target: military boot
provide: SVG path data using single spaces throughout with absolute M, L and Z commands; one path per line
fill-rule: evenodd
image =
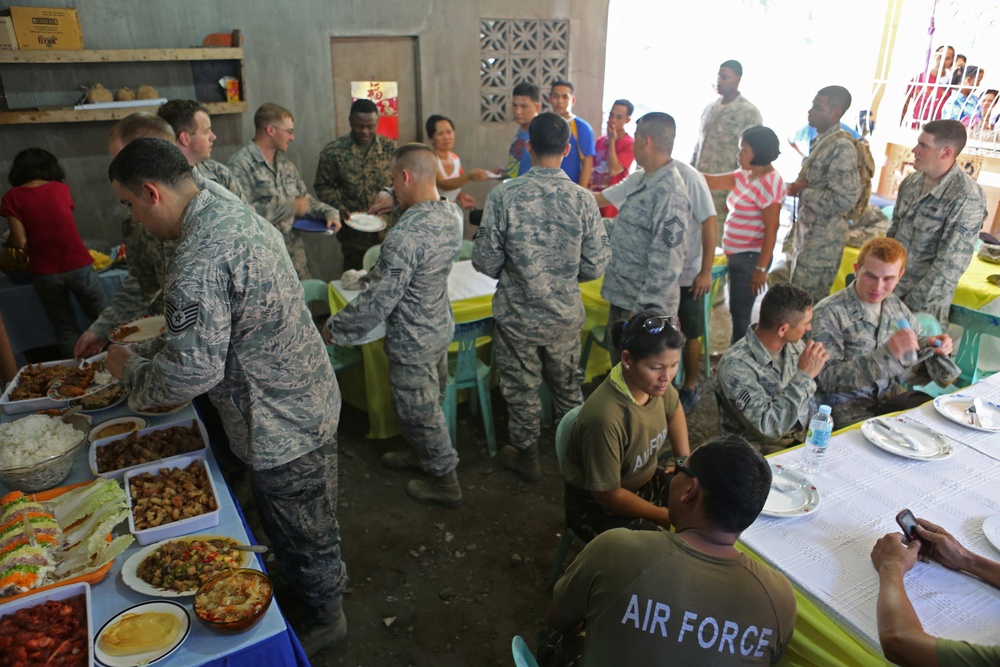
M 387 452 L 382 455 L 381 459 L 382 465 L 386 468 L 393 470 L 415 470 L 419 472 L 423 471 L 422 465 L 412 449 L 408 449 L 404 450 Z
M 409 497 L 424 504 L 435 504 L 454 509 L 458 508 L 462 499 L 462 493 L 456 472 L 453 471 L 445 475 L 427 480 L 411 480 L 406 487 L 406 492 Z
M 305 653 L 310 659 L 323 650 L 334 646 L 342 642 L 347 637 L 347 620 L 342 608 L 342 598 L 338 597 L 318 610 L 318 615 L 313 624 L 307 632 L 299 634 L 299 640 Z
M 541 482 L 541 470 L 538 458 L 538 450 L 536 445 L 521 449 L 516 448 L 510 445 L 505 445 L 499 452 L 501 461 L 505 468 L 511 471 L 521 479 L 526 482 L 535 484 Z

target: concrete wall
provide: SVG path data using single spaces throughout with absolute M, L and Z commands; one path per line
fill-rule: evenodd
M 467 167 L 505 165 L 507 149 L 515 131 L 514 123 L 484 124 L 479 121 L 478 28 L 480 18 L 570 18 L 570 77 L 577 87 L 577 112 L 597 128 L 601 125 L 608 0 L 507 0 L 501 4 L 460 0 L 290 0 L 279 4 L 270 0 L 174 0 L 168 3 L 145 0 L 89 0 L 82 2 L 19 0 L 15 5 L 78 7 L 87 49 L 184 47 L 200 45 L 205 34 L 243 30 L 249 113 L 213 117 L 213 127 L 218 137 L 212 157 L 224 162 L 253 135 L 252 112 L 263 102 L 275 102 L 292 109 L 296 118 L 296 140 L 288 153 L 311 188 L 319 150 L 334 136 L 335 116 L 348 110 L 333 108 L 329 42 L 331 37 L 405 35 L 418 37 L 423 114 L 443 113 L 453 118 L 458 128 L 457 149 Z M 25 147 L 40 146 L 59 156 L 77 204 L 77 222 L 84 239 L 103 244 L 118 243 L 120 208 L 106 179 L 108 160 L 105 139 L 112 122 L 24 125 L 0 125 L 0 173 L 7 174 L 14 154 Z M 11 106 L 70 103 L 81 85 L 100 81 L 110 88 L 159 80 L 158 92 L 167 97 L 193 97 L 188 64 L 111 64 L 107 65 L 5 65 L 2 75 Z M 318 277 L 329 278 L 338 272 L 332 240 L 317 240 L 309 261 Z M 491 184 L 473 184 L 469 191 L 482 200 Z

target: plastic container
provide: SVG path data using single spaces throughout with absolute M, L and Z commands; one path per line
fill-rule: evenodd
M 900 360 L 903 365 L 910 366 L 916 364 L 918 360 L 918 351 L 915 348 L 904 353 L 901 360 Z M 895 324 L 897 330 L 907 330 L 912 328 L 908 320 L 904 317 L 900 317 Z
M 804 445 L 801 467 L 804 472 L 811 473 L 816 473 L 820 471 L 828 448 L 833 426 L 830 405 L 821 405 L 818 411 L 810 421 Z
M 85 600 L 87 635 L 87 657 L 85 664 L 91 667 L 94 665 L 93 626 L 93 616 L 90 585 L 86 583 L 71 583 L 30 594 L 26 594 L 15 600 L 5 602 L 0 607 L 0 617 L 9 616 L 20 610 L 35 607 L 51 600 L 59 601 L 83 595 Z
M 122 481 L 125 471 L 140 467 L 146 468 L 150 464 L 159 462 L 159 467 L 163 467 L 168 463 L 172 463 L 175 458 L 189 456 L 194 453 L 206 451 L 208 444 L 208 434 L 200 419 L 189 419 L 182 421 L 169 423 L 140 429 L 136 434 L 140 436 L 178 426 L 183 426 L 187 427 L 196 426 L 201 436 L 202 446 L 197 450 L 155 460 L 119 469 L 99 472 L 97 462 L 97 450 L 111 443 L 128 438 L 133 433 L 126 433 L 93 441 L 89 450 L 89 463 L 91 472 L 96 476 Z
M 20 382 L 21 375 L 28 366 L 21 368 L 0 398 L 0 406 L 6 414 L 10 415 L 28 412 L 34 412 L 49 409 L 62 408 L 68 406 L 68 401 L 52 400 L 46 396 L 16 401 L 10 400 L 10 395 Z M 41 367 L 48 368 L 60 365 L 67 367 L 75 366 L 78 362 L 72 359 L 40 363 Z
M 204 453 L 194 455 L 173 457 L 166 463 L 162 461 L 128 470 L 124 474 L 124 483 L 129 503 L 129 528 L 139 546 L 146 546 L 162 540 L 192 533 L 216 526 L 220 523 L 219 495 L 210 469 Z M 211 493 L 215 499 L 217 508 L 205 513 L 142 530 L 137 530 L 132 509 L 133 501 L 130 490 L 130 482 L 132 478 L 147 472 L 155 476 L 159 475 L 161 469 L 169 468 L 187 469 L 194 461 L 200 461 L 206 470 Z

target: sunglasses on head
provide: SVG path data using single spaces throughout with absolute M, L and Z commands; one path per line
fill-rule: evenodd
M 639 329 L 654 335 L 661 333 L 668 326 L 676 331 L 680 331 L 680 326 L 679 319 L 675 316 L 656 316 L 648 318 L 637 328 L 633 326 L 631 331 L 626 324 L 625 336 L 623 342 L 629 340 L 636 334 Z

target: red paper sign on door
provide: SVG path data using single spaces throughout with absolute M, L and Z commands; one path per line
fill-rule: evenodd
M 399 139 L 398 118 L 398 81 L 352 81 L 351 86 L 352 101 L 359 99 L 368 99 L 375 103 L 378 108 L 379 116 L 377 130 L 378 134 L 394 140 Z

